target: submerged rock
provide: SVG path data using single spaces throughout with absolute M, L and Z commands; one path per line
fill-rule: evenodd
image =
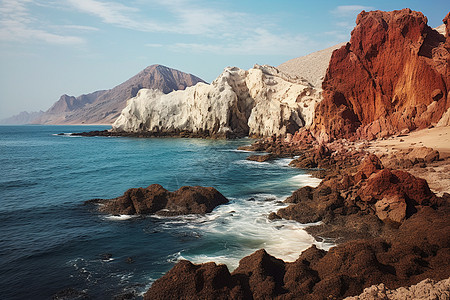
M 271 154 L 266 154 L 264 155 L 251 155 L 245 159 L 252 161 L 263 162 L 264 162 L 272 160 L 276 159 L 275 158 L 275 156 Z
M 136 215 L 156 214 L 166 216 L 171 216 L 189 214 L 203 214 L 211 212 L 217 206 L 223 204 L 228 203 L 228 199 L 215 189 L 211 187 L 189 186 L 182 187 L 175 192 L 171 192 L 165 189 L 161 185 L 153 184 L 145 188 L 133 188 L 126 191 L 122 196 L 112 199 L 93 199 L 85 203 L 97 203 L 102 205 L 98 208 L 102 212 L 113 214 Z

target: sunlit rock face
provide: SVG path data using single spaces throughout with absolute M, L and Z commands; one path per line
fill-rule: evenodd
M 233 67 L 229 67 L 215 80 L 211 84 L 199 83 L 182 91 L 175 91 L 166 95 L 154 89 L 141 89 L 136 97 L 130 99 L 119 117 L 113 125 L 113 131 L 137 132 L 142 131 L 167 132 L 184 131 L 194 132 L 203 132 L 216 137 L 269 136 L 293 133 L 301 127 L 311 125 L 315 106 L 321 99 L 321 91 L 316 89 L 303 78 L 289 76 L 272 67 L 256 65 L 248 71 Z
M 386 13 L 381 11 L 363 12 L 359 14 L 349 43 L 333 52 L 323 83 L 323 100 L 317 107 L 312 131 L 316 138 L 323 141 L 354 136 L 367 139 L 380 138 L 407 130 L 412 130 L 436 125 L 450 106 L 448 90 L 450 83 L 450 41 L 448 33 L 450 26 L 450 12 L 444 19 L 446 34 L 442 35 L 427 25 L 427 19 L 422 13 L 405 9 Z M 446 123 L 445 118 L 441 123 Z

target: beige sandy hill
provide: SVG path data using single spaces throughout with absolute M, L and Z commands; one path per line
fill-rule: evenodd
M 346 44 L 347 43 L 341 43 L 331 47 L 312 53 L 308 55 L 292 59 L 276 67 L 281 71 L 292 76 L 297 76 L 305 78 L 308 81 L 315 87 L 321 87 L 322 82 L 326 72 L 332 53 L 335 50 Z

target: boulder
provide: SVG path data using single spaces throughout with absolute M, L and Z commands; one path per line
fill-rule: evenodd
M 88 201 L 87 203 L 96 203 L 101 204 L 99 210 L 106 213 L 115 214 L 137 215 L 156 214 L 166 216 L 171 216 L 187 214 L 203 214 L 211 212 L 216 206 L 228 203 L 228 199 L 215 189 L 211 187 L 189 186 L 182 187 L 175 192 L 171 192 L 165 189 L 161 185 L 153 184 L 145 188 L 133 188 L 126 191 L 122 196 L 112 199 L 96 199 Z
M 162 277 L 154 282 L 151 287 L 144 295 L 144 299 L 165 299 L 169 300 L 174 299 L 244 299 L 242 290 L 238 285 L 235 289 L 236 282 L 233 278 L 225 265 L 217 265 L 214 263 L 207 263 L 200 265 L 195 265 L 188 261 L 182 260 L 175 265 L 171 270 Z
M 366 182 L 358 192 L 359 197 L 364 201 L 370 203 L 374 203 L 387 197 L 393 197 L 397 200 L 389 200 L 388 202 L 396 201 L 402 198 L 412 211 L 415 205 L 430 205 L 436 202 L 437 198 L 434 193 L 431 192 L 427 183 L 424 179 L 418 178 L 405 171 L 384 169 L 371 175 Z

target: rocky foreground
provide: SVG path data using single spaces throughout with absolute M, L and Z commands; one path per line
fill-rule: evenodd
M 303 252 L 295 262 L 288 263 L 278 259 L 261 250 L 241 260 L 238 268 L 230 273 L 226 266 L 213 263 L 195 265 L 187 261 L 181 261 L 165 275 L 154 283 L 145 295 L 145 299 L 338 299 L 362 293 L 364 288 L 383 283 L 385 287 L 392 289 L 415 284 L 425 279 L 441 280 L 450 277 L 450 194 L 445 193 L 440 197 L 430 190 L 426 181 L 412 175 L 406 171 L 386 168 L 377 156 L 364 150 L 365 146 L 355 149 L 355 142 L 348 146 L 342 141 L 331 143 L 325 146 L 315 142 L 305 143 L 309 133 L 304 131 L 298 133 L 288 141 L 274 138 L 261 141 L 245 149 L 270 152 L 273 157 L 302 153 L 293 163 L 304 168 L 327 168 L 327 173 L 312 171 L 324 178 L 317 188 L 304 187 L 296 191 L 285 201 L 292 204 L 270 215 L 274 223 L 279 217 L 306 223 L 321 221 L 321 225 L 308 227 L 307 231 L 318 239 L 331 238 L 340 244 L 326 252 L 314 246 Z M 440 160 L 438 151 L 426 148 L 419 151 L 410 151 L 410 155 L 403 158 L 409 164 L 422 167 Z

